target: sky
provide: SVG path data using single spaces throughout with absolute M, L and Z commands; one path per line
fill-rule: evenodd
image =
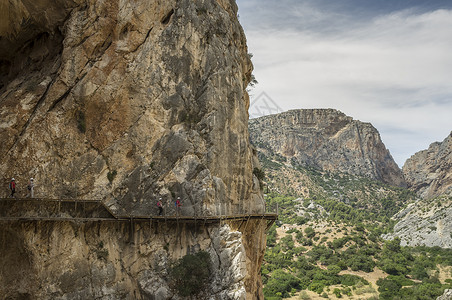
M 248 0 L 237 0 L 240 22 L 244 28 L 254 67 L 254 75 L 259 83 L 250 91 L 251 99 L 250 115 L 254 116 L 300 108 L 335 108 L 357 120 L 370 123 L 378 129 L 383 141 L 400 167 L 414 153 L 428 148 L 431 143 L 444 140 L 452 130 L 452 1 L 445 0 Z

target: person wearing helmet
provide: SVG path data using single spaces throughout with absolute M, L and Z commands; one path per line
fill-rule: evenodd
M 161 203 L 162 199 L 163 198 L 159 198 L 159 201 L 157 202 L 157 206 L 159 210 L 159 216 L 161 216 L 163 212 L 162 201 Z
M 180 216 L 178 215 L 180 215 L 180 211 L 181 207 L 180 197 L 177 197 L 177 200 L 175 201 L 176 211 L 176 215 Z
M 16 190 L 15 192 L 16 187 L 15 178 L 12 178 L 10 183 L 9 185 L 10 191 L 11 189 L 11 193 L 10 197 L 11 197 L 15 198 L 14 193 L 15 195 Z
M 31 177 L 29 183 L 27 187 L 29 191 L 28 197 L 33 198 L 34 198 L 34 179 L 32 178 Z

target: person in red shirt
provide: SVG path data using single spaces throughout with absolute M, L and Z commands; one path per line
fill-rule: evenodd
M 12 178 L 10 183 L 9 185 L 11 192 L 10 198 L 11 197 L 15 198 L 14 193 L 15 195 L 16 190 L 15 192 L 16 186 L 15 180 L 16 179 Z
M 181 206 L 180 197 L 178 197 L 175 203 L 176 209 L 176 214 L 179 215 L 180 215 L 180 210 Z
M 157 202 L 157 206 L 159 210 L 159 216 L 161 216 L 163 212 L 162 201 L 161 203 L 162 198 L 159 198 L 159 201 Z

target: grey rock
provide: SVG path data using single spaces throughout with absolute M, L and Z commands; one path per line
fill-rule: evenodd
M 406 186 L 401 171 L 384 145 L 377 130 L 370 124 L 357 121 L 334 109 L 303 109 L 295 110 L 250 120 L 249 125 L 250 134 L 252 143 L 261 151 L 269 150 L 299 164 L 329 171 L 340 172 L 363 176 L 397 186 Z
M 129 225 L 109 222 L 98 224 L 81 224 L 59 223 L 51 224 L 42 222 L 23 226 L 17 223 L 4 223 L 0 230 L 0 261 L 3 273 L 0 279 L 0 295 L 4 298 L 20 298 L 27 294 L 34 299 L 182 299 L 169 286 L 170 276 L 167 271 L 174 262 L 186 255 L 201 250 L 210 253 L 213 262 L 212 277 L 204 294 L 212 299 L 245 299 L 248 294 L 261 292 L 254 290 L 246 290 L 246 282 L 249 278 L 249 254 L 245 248 L 244 233 L 234 230 L 227 224 L 221 226 L 194 230 L 188 226 L 174 227 L 162 225 L 152 229 L 147 225 L 137 227 L 135 244 L 129 244 Z M 255 266 L 257 272 L 260 266 Z
M 443 294 L 443 295 L 440 296 L 436 299 L 439 300 L 451 300 L 452 298 L 452 289 L 446 289 Z
M 432 143 L 428 149 L 419 152 L 410 157 L 405 163 L 402 169 L 409 188 L 417 192 L 420 197 L 427 198 L 433 198 L 444 194 L 452 196 L 452 133 L 442 142 Z
M 392 239 L 395 237 L 400 237 L 402 246 L 419 246 L 424 245 L 429 247 L 438 246 L 444 248 L 452 248 L 452 198 L 444 196 L 433 199 L 424 199 L 410 205 L 405 209 L 398 213 L 393 217 L 398 221 L 394 228 L 393 233 L 384 235 L 383 238 L 388 239 Z

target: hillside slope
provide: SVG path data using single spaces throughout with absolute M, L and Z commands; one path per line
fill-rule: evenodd
M 265 296 L 269 299 L 375 299 L 435 299 L 451 286 L 452 249 L 429 248 L 422 245 L 447 247 L 451 238 L 450 227 L 450 199 L 444 198 L 432 201 L 428 206 L 419 206 L 424 202 L 412 191 L 403 187 L 396 187 L 374 179 L 335 170 L 326 170 L 310 166 L 272 149 L 260 139 L 255 145 L 262 169 L 259 173 L 265 194 L 267 210 L 273 211 L 278 207 L 279 221 L 269 230 L 265 259 L 262 269 Z M 397 237 L 391 233 L 394 225 L 403 215 L 413 214 L 409 223 L 397 223 L 394 228 L 404 233 Z M 273 137 L 269 128 L 267 138 L 278 143 L 281 132 L 276 130 Z M 419 216 L 415 211 L 422 212 Z
M 399 237 L 403 246 L 407 245 L 412 247 L 419 246 L 425 246 L 432 247 L 436 246 L 444 248 L 452 248 L 452 197 L 441 196 L 436 198 L 428 199 L 423 199 L 410 205 L 395 215 L 394 218 L 397 222 L 394 227 L 393 233 L 386 235 L 385 239 L 391 239 L 395 237 Z

